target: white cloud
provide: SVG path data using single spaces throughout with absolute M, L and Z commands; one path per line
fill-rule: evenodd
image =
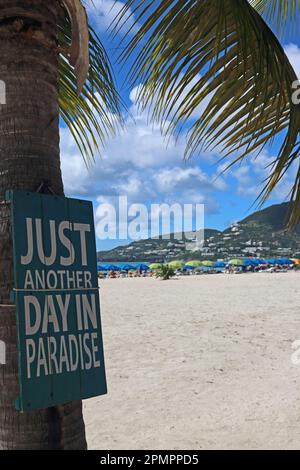
M 131 95 L 132 104 L 130 117 L 126 117 L 126 126 L 117 137 L 110 139 L 103 153 L 103 158 L 95 157 L 96 162 L 88 169 L 85 165 L 81 156 L 68 130 L 61 128 L 61 141 L 62 169 L 66 193 L 70 195 L 106 200 L 121 195 L 127 195 L 129 203 L 150 201 L 152 203 L 176 202 L 191 203 L 207 203 L 207 211 L 216 212 L 218 205 L 215 200 L 216 193 L 225 191 L 227 187 L 223 178 L 216 179 L 216 174 L 209 175 L 198 166 L 196 159 L 184 163 L 183 158 L 185 145 L 184 134 L 176 143 L 174 138 L 170 138 L 168 142 L 161 134 L 159 126 L 148 124 L 148 112 L 139 113 L 134 99 L 136 95 L 134 91 Z
M 189 166 L 185 168 L 175 167 L 162 169 L 158 174 L 156 178 L 156 183 L 159 189 L 163 192 L 168 192 L 175 189 L 182 191 L 189 188 L 189 190 L 197 188 L 201 191 L 202 189 L 224 191 L 227 187 L 223 179 L 221 178 L 215 179 L 214 176 L 209 176 L 196 166 Z
M 167 145 L 166 139 L 161 134 L 159 127 L 155 125 L 149 125 L 147 112 L 139 114 L 134 101 L 129 115 L 126 119 L 125 127 L 116 138 L 111 138 L 104 149 L 102 158 L 96 157 L 96 162 L 88 171 L 71 136 L 67 129 L 61 129 L 62 169 L 67 193 L 88 194 L 109 194 L 123 191 L 133 193 L 141 190 L 142 181 L 144 192 L 147 185 L 146 171 L 153 172 L 164 166 L 170 165 L 174 166 L 182 164 L 182 158 L 184 150 L 184 143 L 180 141 L 176 144 L 175 140 L 171 138 Z M 76 180 L 76 188 L 73 187 Z M 151 187 L 147 190 L 151 193 Z
M 275 160 L 275 156 L 269 154 L 265 149 L 257 156 L 251 156 L 247 162 L 247 163 L 229 170 L 228 176 L 235 178 L 238 182 L 237 189 L 238 194 L 245 197 L 251 197 L 256 198 L 264 188 L 266 181 L 272 170 L 272 165 Z M 289 194 L 295 179 L 296 171 L 296 163 L 290 167 L 290 168 L 279 182 L 270 196 L 270 202 L 287 200 L 289 198 Z
M 124 7 L 124 2 L 117 1 L 113 0 L 87 0 L 86 5 L 87 11 L 89 16 L 96 25 L 100 32 L 111 30 L 111 26 L 120 13 Z M 124 26 L 123 32 L 127 31 L 130 29 L 132 33 L 136 32 L 137 28 L 135 24 L 134 18 L 132 15 L 132 11 L 133 10 L 129 9 L 128 13 L 125 13 L 123 18 Z
M 171 116 L 176 112 L 183 103 L 187 101 L 189 94 L 192 90 L 198 83 L 201 78 L 201 74 L 197 74 L 192 80 L 190 80 L 187 84 L 181 91 L 180 96 L 176 96 L 176 100 L 174 104 L 172 103 L 173 108 L 172 108 Z M 206 109 L 210 101 L 214 94 L 212 91 L 194 110 L 191 114 L 189 118 L 191 120 L 200 119 L 203 113 Z M 136 103 L 138 95 L 141 91 L 141 85 L 133 88 L 130 94 L 130 98 L 133 103 Z M 179 86 L 181 79 L 184 79 L 184 74 L 180 74 L 178 79 L 175 83 Z M 175 100 L 175 94 L 174 97 Z
M 300 49 L 296 44 L 290 43 L 284 47 L 285 52 L 287 55 L 300 81 Z

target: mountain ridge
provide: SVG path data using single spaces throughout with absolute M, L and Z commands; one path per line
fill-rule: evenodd
M 246 257 L 295 256 L 299 252 L 300 257 L 300 223 L 291 231 L 287 231 L 286 226 L 290 209 L 290 203 L 282 203 L 273 205 L 253 213 L 222 231 L 214 229 L 205 229 L 204 243 L 201 249 L 195 240 L 196 233 L 185 235 L 182 240 L 178 240 L 178 234 L 170 234 L 169 239 L 158 238 L 135 241 L 126 246 L 115 248 L 106 252 L 98 252 L 98 261 L 147 261 L 152 262 L 176 259 L 222 259 L 238 257 Z

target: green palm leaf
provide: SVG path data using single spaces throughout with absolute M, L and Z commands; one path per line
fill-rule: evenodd
M 81 93 L 78 93 L 77 77 L 74 69 L 64 55 L 60 54 L 59 67 L 59 99 L 60 113 L 63 120 L 68 127 L 86 162 L 89 162 L 105 143 L 108 136 L 115 134 L 119 125 L 123 123 L 121 109 L 123 105 L 122 101 L 116 90 L 110 63 L 103 46 L 95 32 L 90 26 L 89 51 L 90 64 L 88 77 L 83 86 Z M 59 26 L 59 43 L 61 50 L 65 50 L 70 46 L 72 35 L 70 18 L 66 12 Z
M 293 104 L 292 95 L 292 83 L 296 81 L 297 77 L 279 41 L 257 11 L 245 0 L 160 0 L 153 10 L 153 2 L 145 0 L 129 0 L 116 23 L 118 29 L 130 7 L 141 27 L 121 56 L 122 61 L 127 60 L 134 52 L 139 51 L 129 76 L 130 84 L 143 83 L 139 90 L 138 99 L 142 109 L 150 106 L 152 119 L 162 121 L 164 133 L 178 133 L 183 127 L 188 129 L 186 158 L 219 145 L 223 146 L 227 156 L 232 156 L 231 164 L 241 160 L 249 153 L 259 150 L 278 134 L 284 132 L 283 143 L 278 156 L 270 170 L 270 176 L 261 195 L 262 201 L 266 199 L 299 154 L 297 143 L 300 118 L 300 107 Z M 290 194 L 297 200 L 291 221 L 300 215 L 300 173 Z M 205 99 L 209 101 L 201 115 L 195 118 L 195 114 Z
M 249 3 L 272 24 L 276 25 L 276 32 L 285 32 L 287 31 L 294 32 L 299 29 L 299 20 L 300 4 L 300 0 L 250 0 Z

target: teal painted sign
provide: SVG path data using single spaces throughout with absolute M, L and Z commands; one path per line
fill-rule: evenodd
M 92 203 L 85 201 L 19 191 L 9 193 L 8 198 L 11 203 L 12 231 L 14 256 L 14 288 L 13 295 L 16 305 L 18 342 L 20 395 L 16 403 L 16 408 L 23 411 L 49 407 L 75 400 L 106 394 L 106 383 L 101 326 L 94 225 Z

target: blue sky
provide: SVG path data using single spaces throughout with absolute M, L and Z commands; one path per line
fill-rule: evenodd
M 148 123 L 147 112 L 139 113 L 135 99 L 137 89 L 128 89 L 124 84 L 126 69 L 120 71 L 116 63 L 117 55 L 116 42 L 112 43 L 106 30 L 117 12 L 124 4 L 110 0 L 93 0 L 94 6 L 88 7 L 88 13 L 104 44 L 113 64 L 120 92 L 130 111 L 131 116 L 125 116 L 126 127 L 117 137 L 109 139 L 101 157 L 96 155 L 96 162 L 88 171 L 67 129 L 61 127 L 61 145 L 62 167 L 66 196 L 94 200 L 96 228 L 99 219 L 97 209 L 102 202 L 110 201 L 119 194 L 128 196 L 129 203 L 172 203 L 176 202 L 205 204 L 205 226 L 211 228 L 225 229 L 229 224 L 246 216 L 254 210 L 253 205 L 268 171 L 266 167 L 273 159 L 278 149 L 278 143 L 263 151 L 256 160 L 252 155 L 243 164 L 234 167 L 224 175 L 218 177 L 222 169 L 220 148 L 186 162 L 182 160 L 185 146 L 185 136 L 183 131 L 177 143 L 172 139 L 168 143 L 161 135 L 159 128 Z M 300 43 L 295 39 L 286 38 L 283 42 L 286 51 L 300 78 Z M 281 202 L 287 199 L 293 176 L 292 170 L 282 181 L 266 205 Z M 121 243 L 119 241 L 103 240 L 97 239 L 98 250 L 108 249 Z

